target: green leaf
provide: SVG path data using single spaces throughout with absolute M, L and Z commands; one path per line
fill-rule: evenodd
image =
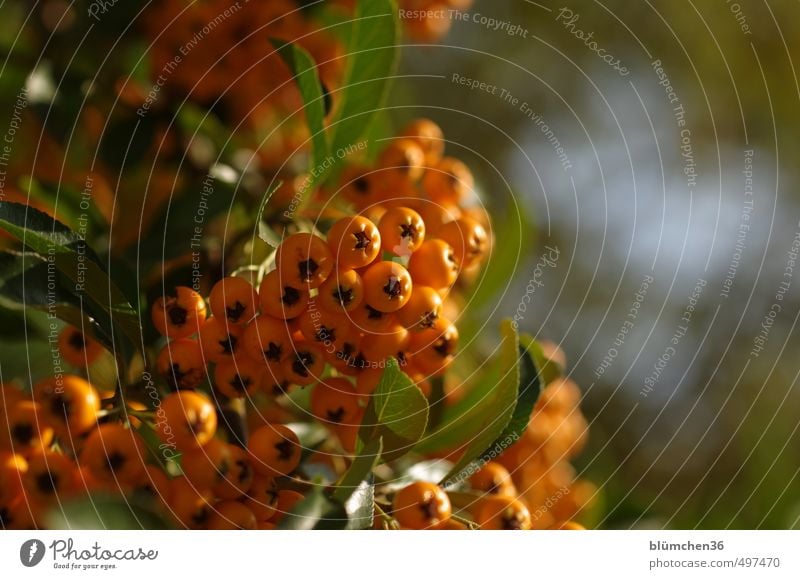
M 509 211 L 504 220 L 493 225 L 493 232 L 495 236 L 494 249 L 486 263 L 480 277 L 474 285 L 474 290 L 468 300 L 469 307 L 472 311 L 476 311 L 490 303 L 494 303 L 497 297 L 516 275 L 519 265 L 533 252 L 535 232 L 535 226 L 531 217 L 522 204 L 513 204 L 515 211 Z
M 480 464 L 496 459 L 505 450 L 519 440 L 523 433 L 527 428 L 535 405 L 541 393 L 542 385 L 538 368 L 534 358 L 533 349 L 541 350 L 537 342 L 530 335 L 521 335 L 520 340 L 519 352 L 520 360 L 520 382 L 516 405 L 508 425 L 476 460 Z
M 55 530 L 127 530 L 134 529 L 165 530 L 171 528 L 164 519 L 153 511 L 141 505 L 134 504 L 131 500 L 116 496 L 94 495 L 90 497 L 61 503 L 46 515 L 45 520 L 47 528 Z
M 355 458 L 349 468 L 341 478 L 333 492 L 333 497 L 340 502 L 345 503 L 358 489 L 363 481 L 369 477 L 374 467 L 378 464 L 383 448 L 383 441 L 380 436 L 367 444 Z
M 107 313 L 90 301 L 83 302 L 72 293 L 70 280 L 54 267 L 49 270 L 47 261 L 41 255 L 31 252 L 9 252 L 0 252 L 0 304 L 7 308 L 23 312 L 27 314 L 34 310 L 46 313 L 50 318 L 55 317 L 94 335 L 107 349 L 113 350 L 111 320 Z
M 374 478 L 371 473 L 366 480 L 362 481 L 353 494 L 349 497 L 345 503 L 345 507 L 349 520 L 346 529 L 364 529 L 371 528 L 374 520 L 374 505 L 375 495 Z
M 264 221 L 264 212 L 272 196 L 282 185 L 282 181 L 278 181 L 277 183 L 266 191 L 259 205 L 257 212 L 257 233 L 259 238 L 273 248 L 277 248 L 281 241 L 273 229 L 268 226 Z
M 505 432 L 513 417 L 517 406 L 520 381 L 520 366 L 519 339 L 513 322 L 506 318 L 501 324 L 502 342 L 497 360 L 500 366 L 500 379 L 475 408 L 475 414 L 463 420 L 475 420 L 482 427 L 471 440 L 459 460 L 452 468 L 445 481 L 449 481 L 471 462 L 491 450 L 497 439 Z
M 360 0 L 357 5 L 347 50 L 348 58 L 347 69 L 340 93 L 341 99 L 336 117 L 332 124 L 331 151 L 347 150 L 369 131 L 374 115 L 381 110 L 389 89 L 391 77 L 395 74 L 398 57 L 399 26 L 397 5 L 393 0 Z
M 306 530 L 317 529 L 338 530 L 345 529 L 350 521 L 344 506 L 328 497 L 323 488 L 318 485 L 302 500 L 297 503 L 290 512 L 286 514 L 276 528 L 283 530 Z
M 563 374 L 563 368 L 556 362 L 547 358 L 540 344 L 527 335 L 521 335 L 521 343 L 526 346 L 539 372 L 541 386 L 543 387 L 558 378 Z
M 325 105 L 325 94 L 318 73 L 316 63 L 311 55 L 301 47 L 291 42 L 285 42 L 278 39 L 271 39 L 272 43 L 293 74 L 303 100 L 305 116 L 312 142 L 311 168 L 310 173 L 311 182 L 304 186 L 307 199 L 313 189 L 313 185 L 323 180 L 323 174 L 328 166 L 329 148 L 324 122 L 326 114 Z
M 0 202 L 0 227 L 10 233 L 29 248 L 54 264 L 56 269 L 71 281 L 70 293 L 81 299 L 92 303 L 96 312 L 106 312 L 111 323 L 120 328 L 132 345 L 141 340 L 141 331 L 138 314 L 121 291 L 107 275 L 97 255 L 81 236 L 47 214 L 22 204 L 6 202 Z
M 429 410 L 426 398 L 415 384 L 399 367 L 398 363 L 394 358 L 390 358 L 367 407 L 359 435 L 361 441 L 365 446 L 382 436 L 383 442 L 383 460 L 388 462 L 410 451 L 424 434 L 428 419 Z

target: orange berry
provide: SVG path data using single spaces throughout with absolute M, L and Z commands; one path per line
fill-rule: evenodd
M 453 248 L 456 259 L 463 268 L 468 268 L 482 260 L 488 248 L 488 236 L 482 225 L 469 217 L 463 217 L 442 226 L 437 233 L 437 237 L 447 243 Z
M 184 477 L 177 477 L 169 482 L 169 494 L 168 509 L 171 515 L 182 525 L 186 528 L 195 529 L 206 528 L 212 516 L 213 508 L 211 504 L 213 500 L 213 495 L 210 490 L 195 487 Z
M 321 307 L 332 312 L 347 312 L 352 311 L 360 305 L 363 300 L 364 294 L 363 283 L 361 277 L 356 271 L 352 270 L 336 270 L 319 289 L 319 299 Z
M 461 217 L 462 212 L 458 207 L 441 205 L 425 199 L 421 199 L 410 205 L 421 216 L 426 226 L 426 235 L 429 237 L 436 237 L 436 235 L 443 225 Z
M 181 469 L 184 475 L 192 484 L 200 489 L 210 489 L 215 485 L 220 482 L 231 467 L 232 459 L 229 445 L 217 439 L 212 439 L 202 447 L 190 449 L 181 455 Z
M 246 322 L 253 318 L 256 312 L 258 297 L 254 288 L 247 280 L 237 277 L 226 277 L 215 284 L 212 289 L 209 298 L 210 307 L 213 315 L 220 320 L 226 320 L 232 324 L 236 324 Z
M 49 425 L 40 409 L 40 405 L 30 400 L 21 400 L 6 408 L 0 416 L 0 448 L 17 453 L 21 453 L 34 449 L 48 448 L 54 438 L 54 430 Z
M 516 490 L 509 473 L 507 469 L 498 463 L 494 462 L 488 462 L 478 471 L 470 477 L 469 482 L 472 489 L 483 493 L 516 496 Z
M 334 223 L 327 234 L 327 242 L 334 256 L 339 269 L 354 269 L 366 266 L 374 261 L 380 253 L 381 247 L 381 237 L 378 229 L 372 221 L 362 216 L 354 216 L 341 219 Z
M 381 170 L 378 174 L 381 180 L 396 183 L 404 181 L 416 182 L 421 178 L 425 169 L 425 154 L 419 144 L 414 140 L 406 138 L 392 140 L 380 154 L 378 163 Z
M 426 230 L 425 225 L 420 215 L 415 211 L 406 207 L 396 207 L 388 210 L 381 218 L 378 226 L 384 250 L 402 257 L 408 256 L 418 249 L 425 239 Z
M 266 314 L 281 319 L 291 319 L 296 317 L 306 309 L 308 301 L 308 292 L 301 289 L 302 285 L 292 283 L 281 277 L 281 273 L 277 270 L 273 270 L 264 277 L 259 288 L 259 299 L 262 311 Z
M 253 432 L 248 443 L 248 449 L 253 467 L 260 475 L 269 477 L 289 474 L 295 470 L 299 464 L 301 456 L 301 449 L 299 440 L 296 434 L 286 426 L 278 424 L 267 424 Z
M 334 257 L 325 241 L 314 235 L 307 233 L 297 233 L 285 238 L 276 251 L 276 267 L 280 274 L 280 282 L 301 288 L 317 288 L 327 279 L 334 267 Z
M 410 335 L 408 330 L 400 324 L 396 322 L 385 331 L 380 333 L 372 334 L 367 333 L 363 341 L 361 350 L 363 354 L 368 360 L 379 364 L 384 361 L 387 357 L 394 356 L 402 359 L 399 353 L 404 351 L 409 343 Z
M 432 167 L 428 167 L 422 180 L 422 187 L 428 199 L 435 203 L 448 206 L 458 206 L 467 197 L 471 194 L 474 186 L 474 180 L 472 174 L 466 165 L 458 160 L 450 157 L 446 157 Z
M 109 481 L 118 484 L 132 484 L 139 480 L 144 471 L 145 449 L 137 435 L 131 430 L 118 423 L 104 423 L 91 432 L 84 445 L 80 455 L 80 464 L 88 468 L 89 472 L 100 480 Z
M 255 474 L 249 459 L 248 452 L 237 446 L 229 445 L 229 450 L 231 458 L 231 462 L 229 467 L 223 474 L 222 478 L 213 488 L 215 495 L 220 498 L 230 500 L 239 498 L 246 493 L 248 493 L 253 483 Z
M 408 269 L 415 284 L 429 286 L 437 290 L 449 288 L 456 282 L 460 269 L 459 264 L 454 251 L 452 247 L 444 241 L 439 239 L 431 239 L 424 242 L 409 260 Z
M 325 361 L 322 352 L 320 348 L 307 341 L 296 341 L 291 347 L 288 355 L 281 363 L 281 370 L 286 379 L 291 383 L 303 386 L 311 384 L 320 379 L 325 366 Z
M 271 522 L 276 523 L 283 519 L 288 514 L 293 510 L 297 503 L 299 503 L 304 497 L 300 492 L 289 490 L 280 490 L 278 493 L 275 513 L 270 520 Z
M 174 339 L 187 337 L 199 331 L 206 317 L 206 305 L 202 297 L 190 288 L 182 286 L 178 286 L 174 288 L 174 294 L 157 298 L 152 307 L 151 315 L 154 326 L 161 335 Z
M 245 499 L 244 503 L 256 516 L 259 521 L 265 521 L 273 517 L 276 511 L 278 496 L 278 489 L 274 478 L 256 474 Z
M 420 331 L 432 327 L 440 315 L 442 307 L 442 300 L 441 296 L 435 289 L 419 284 L 415 284 L 413 288 L 412 293 L 407 304 L 396 313 L 398 321 L 411 331 Z
M 102 353 L 103 349 L 99 342 L 72 326 L 68 326 L 63 329 L 59 335 L 58 342 L 59 351 L 64 359 L 70 364 L 77 367 L 83 367 L 88 366 L 94 363 Z
M 214 406 L 205 395 L 192 391 L 181 391 L 170 394 L 165 398 L 161 407 L 163 414 L 157 413 L 156 429 L 160 439 L 167 444 L 174 444 L 180 451 L 185 451 L 205 445 L 213 438 L 217 427 L 217 414 Z
M 199 341 L 201 348 L 203 357 L 205 362 L 209 362 L 218 363 L 223 360 L 230 360 L 239 349 L 243 330 L 242 326 L 236 325 L 229 323 L 223 319 L 213 316 L 207 320 L 201 329 L 199 335 Z
M 28 460 L 28 468 L 23 477 L 24 492 L 29 501 L 49 504 L 51 501 L 67 499 L 77 488 L 76 465 L 68 458 L 62 454 L 46 450 L 33 454 Z
M 350 381 L 344 378 L 328 378 L 314 386 L 310 400 L 311 410 L 315 417 L 328 426 L 339 425 L 357 425 L 356 418 L 360 416 L 361 409 L 359 404 L 360 396 Z
M 511 496 L 497 495 L 483 497 L 473 508 L 473 518 L 480 528 L 486 530 L 529 530 L 531 526 L 531 516 L 526 506 L 519 500 Z
M 407 269 L 400 264 L 388 261 L 382 261 L 369 266 L 363 275 L 365 300 L 368 305 L 381 312 L 395 312 L 406 304 L 412 292 L 412 277 Z
M 165 343 L 157 359 L 157 368 L 159 372 L 173 389 L 193 389 L 202 383 L 206 375 L 206 367 L 200 343 L 192 339 L 184 338 Z
M 378 200 L 378 193 L 374 177 L 370 169 L 361 167 L 348 167 L 343 173 L 341 180 L 340 191 L 345 199 L 359 208 L 370 206 Z
M 51 425 L 57 435 L 68 438 L 72 435 L 79 435 L 85 433 L 96 425 L 97 415 L 100 409 L 100 401 L 98 393 L 87 381 L 80 377 L 72 375 L 44 379 L 33 386 L 33 399 L 40 404 L 45 421 Z
M 419 118 L 411 122 L 401 131 L 400 136 L 413 140 L 422 149 L 425 156 L 425 162 L 426 166 L 431 166 L 439 162 L 444 154 L 445 144 L 444 136 L 440 127 L 434 122 L 425 118 Z
M 449 519 L 451 514 L 451 504 L 449 498 L 442 488 L 432 483 L 424 482 L 415 482 L 398 491 L 393 500 L 393 515 L 403 527 L 411 529 L 437 529 L 443 527 Z
M 214 387 L 227 398 L 240 398 L 249 397 L 262 387 L 264 375 L 264 369 L 262 365 L 252 359 L 244 357 L 240 357 L 222 361 L 216 365 L 214 375 Z
M 423 372 L 430 375 L 437 375 L 447 368 L 453 361 L 458 342 L 458 332 L 455 326 L 445 318 L 439 317 L 431 328 L 412 334 L 411 342 L 408 349 L 411 356 L 413 364 Z
M 211 530 L 256 530 L 258 524 L 254 514 L 246 505 L 234 500 L 226 500 L 214 506 L 214 510 L 209 519 L 207 528 Z
M 291 338 L 285 321 L 277 319 L 263 313 L 248 325 L 243 336 L 243 351 L 254 360 L 262 361 L 271 366 L 277 367 L 281 360 L 287 356 L 291 347 Z

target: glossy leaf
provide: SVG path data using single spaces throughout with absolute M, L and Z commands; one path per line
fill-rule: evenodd
M 429 411 L 426 399 L 415 383 L 400 369 L 397 361 L 393 358 L 389 358 L 380 380 L 368 404 L 359 434 L 362 445 L 367 445 L 379 438 L 383 438 L 383 459 L 388 462 L 410 451 L 423 435 L 427 424 Z

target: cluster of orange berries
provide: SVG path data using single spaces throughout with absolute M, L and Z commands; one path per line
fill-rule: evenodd
M 141 21 L 145 34 L 153 40 L 149 51 L 153 79 L 166 78 L 163 91 L 180 100 L 186 98 L 205 104 L 220 103 L 226 116 L 235 122 L 244 121 L 266 134 L 285 120 L 286 115 L 302 107 L 299 94 L 292 82 L 292 75 L 277 53 L 270 54 L 268 42 L 271 37 L 298 43 L 316 59 L 321 80 L 330 91 L 336 87 L 344 67 L 340 45 L 332 35 L 311 19 L 290 0 L 271 0 L 267 2 L 244 2 L 232 4 L 227 0 L 201 0 L 187 5 L 183 3 L 168 3 L 144 10 Z
M 597 488 L 589 481 L 578 479 L 569 461 L 582 451 L 587 441 L 588 425 L 580 409 L 581 392 L 577 384 L 568 377 L 560 376 L 551 380 L 544 388 L 531 416 L 528 427 L 519 441 L 506 450 L 497 460 L 511 472 L 512 478 L 521 491 L 519 498 L 528 505 L 532 514 L 532 527 L 536 529 L 562 528 L 580 513 L 590 509 L 596 498 Z M 542 342 L 550 361 L 563 368 L 566 362 L 563 351 L 556 345 L 546 342 Z
M 63 375 L 38 382 L 29 394 L 11 385 L 2 386 L 0 444 L 0 529 L 47 528 L 47 514 L 71 500 L 104 494 L 121 494 L 139 503 L 143 501 L 156 508 L 177 525 L 189 528 L 236 529 L 272 528 L 303 496 L 296 491 L 276 488 L 275 477 L 293 471 L 300 461 L 299 441 L 292 431 L 281 425 L 266 425 L 252 433 L 248 449 L 216 439 L 217 411 L 211 401 L 201 393 L 186 391 L 170 394 L 163 401 L 156 415 L 158 435 L 164 448 L 173 448 L 181 452 L 181 474 L 170 478 L 163 467 L 154 464 L 139 432 L 140 420 L 131 417 L 129 424 L 108 420 L 98 392 L 84 379 L 75 375 Z
M 513 530 L 546 529 L 578 530 L 585 528 L 574 519 L 591 506 L 598 491 L 591 482 L 576 479 L 569 461 L 581 451 L 586 441 L 587 424 L 579 408 L 581 394 L 577 385 L 568 377 L 553 378 L 543 390 L 522 437 L 495 460 L 484 464 L 466 480 L 466 484 L 446 489 L 428 482 L 415 482 L 395 493 L 391 514 L 403 529 L 465 529 L 468 525 L 487 530 Z M 565 359 L 562 350 L 553 344 L 544 342 L 549 362 L 563 367 Z

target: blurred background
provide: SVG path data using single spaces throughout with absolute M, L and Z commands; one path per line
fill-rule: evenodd
M 528 0 L 477 0 L 463 13 L 448 12 L 439 24 L 451 30 L 439 43 L 406 38 L 400 68 L 387 105 L 386 125 L 399 127 L 408 119 L 428 115 L 444 127 L 449 152 L 470 165 L 496 229 L 492 263 L 512 262 L 514 277 L 500 280 L 496 298 L 468 308 L 463 334 L 479 351 L 502 318 L 517 315 L 522 329 L 560 345 L 568 355 L 570 376 L 581 386 L 590 431 L 589 446 L 576 463 L 580 475 L 599 486 L 601 501 L 594 524 L 607 528 L 800 528 L 800 459 L 797 320 L 800 313 L 800 208 L 797 194 L 800 145 L 800 4 L 792 0 L 682 0 L 535 2 Z M 241 152 L 226 158 L 243 176 L 237 193 L 256 200 L 266 185 L 251 165 L 266 167 L 297 144 L 290 139 L 254 153 L 253 146 L 284 121 L 276 104 L 261 115 L 237 115 L 265 90 L 259 77 L 237 86 L 223 102 L 187 101 L 173 120 L 157 95 L 146 115 L 136 115 L 169 59 L 148 65 L 140 55 L 159 52 L 155 38 L 180 3 L 141 14 L 139 4 L 49 0 L 30 11 L 26 1 L 0 5 L 0 44 L 4 53 L 0 102 L 13 131 L 16 116 L 48 128 L 8 133 L 15 150 L 29 152 L 6 160 L 0 147 L 3 199 L 27 198 L 44 205 L 52 197 L 46 183 L 57 183 L 73 208 L 89 183 L 98 209 L 88 216 L 88 237 L 120 258 L 172 257 L 187 247 L 161 247 L 167 224 L 147 221 L 175 190 L 198 188 L 222 141 Z M 36 353 L 20 340 L 31 330 L 5 312 L 2 342 L 4 374 Z M 322 79 L 335 89 L 336 59 L 311 40 L 307 47 L 319 61 L 332 60 Z M 68 201 L 58 209 L 60 218 L 79 226 Z M 204 117 L 198 102 L 226 121 L 224 126 Z M 212 266 L 219 262 L 220 246 L 203 254 Z M 36 174 L 36 186 L 21 187 L 20 178 Z M 166 92 L 185 81 L 175 73 Z M 119 70 L 140 83 L 120 83 Z M 99 224 L 114 222 L 113 239 Z M 242 63 L 231 57 L 221 67 L 237 67 Z M 95 171 L 97 159 L 109 170 Z
M 441 46 L 417 46 L 405 53 L 402 71 L 410 77 L 394 100 L 404 114 L 436 114 L 453 144 L 478 168 L 486 199 L 501 212 L 518 202 L 534 214 L 536 245 L 520 254 L 517 272 L 498 307 L 484 311 L 484 316 L 514 315 L 531 278 L 538 281 L 522 327 L 560 344 L 567 352 L 572 376 L 584 390 L 583 408 L 590 423 L 590 446 L 579 463 L 584 474 L 602 488 L 606 507 L 601 524 L 606 527 L 795 528 L 800 524 L 797 331 L 800 289 L 796 262 L 800 230 L 797 188 L 800 135 L 798 60 L 800 53 L 800 6 L 796 2 L 582 1 L 569 3 L 477 0 L 466 19 L 453 21 L 450 35 Z M 555 268 L 541 261 L 548 245 L 561 251 Z

